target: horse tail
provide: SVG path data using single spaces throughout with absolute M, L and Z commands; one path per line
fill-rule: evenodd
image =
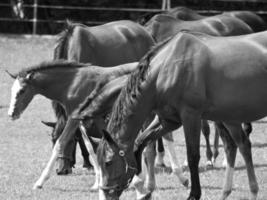
M 65 24 L 65 28 L 64 29 L 61 33 L 58 34 L 58 37 L 55 48 L 54 49 L 54 60 L 59 59 L 68 59 L 67 54 L 68 47 L 70 36 L 71 38 L 74 29 L 77 25 L 68 20 L 67 20 Z

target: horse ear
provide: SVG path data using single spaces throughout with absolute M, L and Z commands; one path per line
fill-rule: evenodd
M 8 71 L 9 70 L 5 70 L 8 75 L 13 79 L 16 79 L 18 77 L 16 76 Z
M 112 146 L 118 147 L 117 143 L 115 142 L 111 136 L 107 131 L 103 129 L 102 131 L 103 135 L 103 138 Z

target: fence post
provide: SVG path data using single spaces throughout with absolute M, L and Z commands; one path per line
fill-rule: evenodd
M 169 10 L 171 7 L 171 0 L 162 0 L 162 8 L 160 9 L 165 10 Z
M 34 0 L 34 3 L 33 10 L 34 8 L 33 13 L 33 33 L 31 34 L 35 35 L 37 32 L 37 24 L 38 18 L 37 20 L 38 16 L 37 17 L 38 13 L 37 11 L 38 7 L 38 0 Z

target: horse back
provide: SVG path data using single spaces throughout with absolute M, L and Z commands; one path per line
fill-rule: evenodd
M 224 15 L 216 15 L 218 16 L 214 16 L 206 18 L 200 21 L 203 25 L 208 27 L 212 30 L 213 30 L 218 34 L 213 34 L 211 35 L 222 36 L 226 36 L 241 35 L 246 34 L 253 33 L 253 31 L 250 26 L 241 20 L 240 20 L 236 18 Z
M 189 8 L 185 7 L 177 7 L 173 8 L 166 13 L 178 19 L 180 19 L 186 21 L 190 21 L 199 20 L 207 17 L 205 16 L 199 15 L 197 12 Z
M 267 25 L 261 17 L 254 13 L 250 11 L 233 11 L 231 12 L 226 12 L 223 14 L 228 15 L 237 18 L 243 21 L 251 27 L 253 31 L 258 32 L 263 31 L 267 29 Z
M 153 40 L 149 34 L 143 27 L 138 24 L 131 21 L 123 20 L 125 21 L 119 21 L 113 22 L 98 26 L 92 27 L 77 27 L 73 32 L 69 47 L 69 56 L 81 62 L 90 62 L 97 65 L 104 66 L 112 66 L 124 63 L 133 62 L 139 60 L 149 49 L 154 43 Z

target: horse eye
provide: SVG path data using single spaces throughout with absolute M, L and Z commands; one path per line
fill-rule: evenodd
M 21 89 L 20 92 L 20 94 L 23 94 L 26 90 L 25 89 Z
M 108 161 L 105 162 L 106 166 L 110 166 L 112 164 L 112 160 Z

